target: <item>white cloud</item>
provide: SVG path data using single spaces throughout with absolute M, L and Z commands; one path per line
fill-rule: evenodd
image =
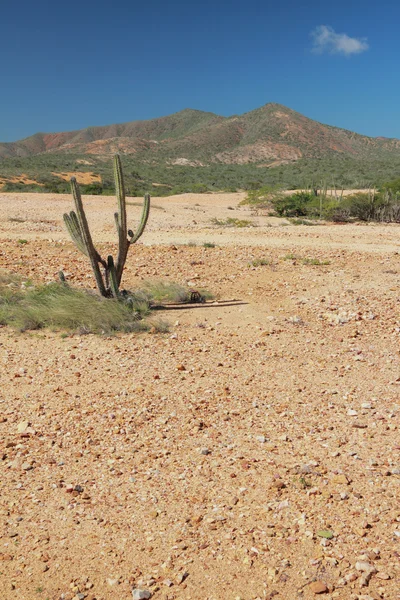
M 344 33 L 336 33 L 332 27 L 324 25 L 319 25 L 311 33 L 313 40 L 313 52 L 318 53 L 322 53 L 327 52 L 333 54 L 342 54 L 348 56 L 361 53 L 365 51 L 369 48 L 366 38 L 353 38 Z

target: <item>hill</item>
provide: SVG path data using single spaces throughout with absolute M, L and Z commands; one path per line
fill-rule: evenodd
M 0 188 L 6 191 L 68 192 L 70 175 L 75 175 L 86 193 L 112 194 L 114 186 L 109 157 L 117 152 L 122 155 L 128 191 L 133 195 L 140 195 L 149 190 L 153 195 L 222 190 L 254 189 L 266 185 L 277 185 L 292 189 L 322 182 L 330 187 L 363 188 L 400 177 L 400 140 L 368 137 L 346 130 L 316 122 L 282 105 L 271 103 L 242 115 L 223 117 L 212 113 L 189 109 L 161 118 L 85 129 L 69 132 L 48 134 L 40 133 L 17 142 L 0 144 Z
M 262 107 L 239 116 L 224 117 L 211 113 L 188 109 L 163 118 L 97 127 L 91 127 L 77 131 L 49 134 L 39 133 L 18 142 L 0 144 L 0 158 L 13 157 L 26 157 L 44 153 L 68 153 L 97 155 L 103 157 L 119 152 L 123 154 L 134 154 L 138 159 L 158 163 L 203 165 L 213 163 L 233 164 L 290 162 L 305 158 L 317 158 L 329 155 L 368 156 L 382 157 L 393 154 L 400 157 L 400 140 L 362 136 L 353 132 L 319 123 L 279 104 L 269 103 Z

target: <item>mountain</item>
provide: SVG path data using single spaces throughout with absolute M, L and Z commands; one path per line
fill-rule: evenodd
M 132 154 L 139 162 L 175 164 L 198 166 L 219 163 L 231 164 L 264 163 L 268 166 L 297 161 L 302 158 L 322 158 L 331 155 L 358 158 L 382 158 L 393 156 L 400 157 L 400 139 L 376 138 L 364 136 L 350 131 L 318 123 L 282 105 L 270 103 L 240 116 L 224 117 L 212 113 L 189 109 L 162 118 L 96 127 L 69 132 L 48 134 L 40 133 L 14 143 L 0 143 L 0 158 L 25 157 L 41 154 L 63 153 L 88 154 L 106 157 L 115 153 Z

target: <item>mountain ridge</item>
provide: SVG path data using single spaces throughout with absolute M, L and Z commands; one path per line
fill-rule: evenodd
M 400 140 L 395 138 L 365 136 L 352 131 L 317 122 L 283 105 L 271 102 L 241 115 L 226 117 L 210 112 L 187 108 L 173 114 L 153 119 L 100 126 L 93 126 L 68 132 L 38 133 L 15 142 L 0 143 L 0 158 L 27 157 L 39 154 L 68 153 L 94 154 L 104 158 L 117 152 L 136 155 L 138 160 L 150 163 L 182 164 L 182 160 L 199 166 L 215 163 L 236 164 L 259 163 L 267 161 L 278 162 L 293 162 L 303 158 L 320 158 L 331 154 L 361 157 L 400 155 Z

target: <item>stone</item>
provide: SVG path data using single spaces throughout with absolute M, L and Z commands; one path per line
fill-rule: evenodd
M 19 423 L 17 427 L 17 432 L 19 433 L 23 433 L 27 430 L 30 425 L 29 421 L 23 421 Z
M 387 580 L 391 579 L 391 577 L 388 573 L 381 571 L 377 573 L 376 577 L 379 579 L 383 580 Z
M 370 563 L 365 561 L 358 561 L 355 566 L 356 570 L 363 572 L 369 573 L 373 574 L 377 572 L 375 567 Z
M 271 483 L 271 487 L 279 490 L 285 488 L 285 483 L 280 479 L 274 479 Z
M 134 600 L 146 600 L 150 599 L 152 595 L 150 591 L 143 589 L 138 588 L 134 588 L 132 591 L 132 596 Z
M 319 580 L 318 581 L 312 582 L 309 587 L 310 590 L 315 594 L 321 594 L 329 592 L 328 588 L 325 583 Z
M 331 482 L 334 484 L 344 484 L 348 485 L 350 482 L 348 477 L 344 474 L 337 474 L 332 477 Z
M 179 585 L 188 577 L 189 573 L 185 571 L 177 575 L 176 579 L 176 583 Z

